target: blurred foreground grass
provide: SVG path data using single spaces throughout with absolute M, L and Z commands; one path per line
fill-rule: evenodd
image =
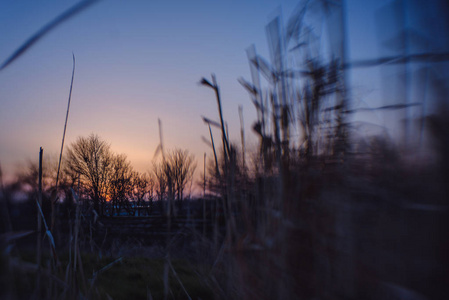
M 86 294 L 89 299 L 164 299 L 164 285 L 163 278 L 165 260 L 163 258 L 125 257 L 118 261 L 116 257 L 99 257 L 90 253 L 85 253 L 80 256 L 83 262 L 84 275 L 90 286 Z M 201 278 L 197 270 L 202 267 L 186 260 L 174 259 L 171 263 L 183 285 L 192 299 L 214 299 L 214 293 Z M 34 285 L 37 273 L 16 269 L 7 275 L 9 280 L 2 280 L 2 285 L 7 283 L 9 287 L 3 286 L 3 290 L 8 289 L 13 289 L 15 293 L 14 298 L 19 299 L 29 299 L 33 298 Z M 170 284 L 170 299 L 183 299 L 187 297 L 176 278 L 171 274 L 169 278 Z M 35 262 L 35 253 L 25 251 L 20 254 L 23 264 Z M 61 266 L 67 265 L 70 259 L 67 252 L 60 260 Z M 2 258 L 1 267 L 6 267 L 5 260 Z M 42 261 L 49 262 L 51 258 L 47 256 Z M 60 280 L 64 281 L 64 275 L 62 274 Z M 72 295 L 66 295 L 69 300 Z M 104 267 L 110 265 L 109 269 Z M 98 272 L 95 277 L 94 272 Z

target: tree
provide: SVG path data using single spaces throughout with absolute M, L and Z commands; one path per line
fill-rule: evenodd
M 149 201 L 149 208 L 147 205 L 147 213 L 150 215 L 153 204 L 153 200 L 154 180 L 146 173 L 142 173 L 134 172 L 132 176 L 133 196 L 137 203 L 137 212 L 140 217 L 140 210 L 145 202 L 146 197 Z
M 102 205 L 106 199 L 108 191 L 108 180 L 112 170 L 113 157 L 108 144 L 96 135 L 92 134 L 88 137 L 79 137 L 76 142 L 72 143 L 67 150 L 66 163 L 66 171 L 70 174 L 79 174 L 83 186 L 85 186 L 90 197 L 93 200 L 94 208 L 99 214 L 102 214 Z
M 133 177 L 133 171 L 132 167 L 125 154 L 118 155 L 113 155 L 111 161 L 111 170 L 108 189 L 109 193 L 109 199 L 112 203 L 111 213 L 114 214 L 114 210 L 116 213 L 120 213 L 121 209 L 125 207 L 129 204 L 129 199 L 132 198 L 133 188 L 132 175 Z
M 185 189 L 188 183 L 192 180 L 194 172 L 196 168 L 196 165 L 193 154 L 192 156 L 187 150 L 176 149 L 168 155 L 167 161 L 171 166 L 174 185 L 177 200 L 181 208 Z
M 160 200 L 162 200 L 163 196 L 167 193 L 169 202 L 176 199 L 181 210 L 184 197 L 184 192 L 188 183 L 192 181 L 193 175 L 196 168 L 196 164 L 193 155 L 186 150 L 177 149 L 167 152 L 159 163 L 153 163 L 153 173 L 155 176 L 157 188 L 156 190 Z

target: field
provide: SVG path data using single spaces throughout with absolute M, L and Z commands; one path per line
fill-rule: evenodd
M 446 299 L 449 292 L 449 138 L 447 95 L 447 78 L 427 76 L 425 81 L 412 81 L 416 65 L 425 66 L 426 74 L 446 74 L 447 52 L 412 53 L 412 47 L 394 55 L 352 62 L 347 54 L 348 34 L 345 24 L 344 2 L 305 1 L 294 11 L 286 25 L 278 15 L 266 27 L 271 60 L 266 60 L 257 53 L 254 45 L 246 50 L 252 80 L 238 78 L 239 82 L 248 93 L 257 115 L 251 128 L 258 145 L 250 150 L 245 140 L 243 108 L 239 106 L 240 142 L 232 141 L 223 109 L 225 103 L 217 76 L 199 78 L 199 88 L 207 90 L 218 112 L 215 118 L 201 116 L 210 137 L 201 137 L 208 148 L 202 164 L 185 148 L 168 149 L 164 141 L 162 121 L 158 120 L 159 140 L 148 172 L 136 172 L 125 154 L 115 153 L 109 143 L 96 134 L 81 137 L 64 148 L 76 65 L 74 55 L 70 89 L 59 160 L 46 158 L 41 147 L 38 159 L 19 172 L 15 181 L 4 185 L 0 175 L 1 247 L 1 274 L 0 299 L 378 299 Z M 354 68 L 400 68 L 393 80 L 399 84 L 389 92 L 398 97 L 381 106 L 364 106 L 353 95 L 348 73 Z M 0 67 L 0 71 L 15 60 L 44 34 L 96 1 L 84 1 L 69 10 L 33 36 Z M 386 124 L 380 134 L 367 134 L 367 122 L 360 121 L 367 111 L 393 120 L 396 134 L 390 134 Z M 414 103 L 416 89 L 429 96 Z

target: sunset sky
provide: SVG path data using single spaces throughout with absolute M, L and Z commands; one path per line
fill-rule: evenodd
M 243 105 L 246 135 L 248 146 L 255 146 L 257 141 L 250 129 L 257 116 L 247 93 L 236 80 L 240 77 L 251 79 L 245 49 L 254 43 L 261 56 L 269 58 L 265 28 L 272 17 L 281 12 L 285 22 L 299 1 L 295 0 L 167 1 L 101 1 L 54 29 L 12 64 L 0 72 L 0 160 L 5 180 L 11 179 L 18 164 L 28 159 L 37 160 L 40 146 L 48 154 L 58 155 L 60 149 L 72 69 L 72 51 L 76 57 L 76 68 L 65 148 L 78 137 L 95 133 L 108 142 L 114 152 L 126 154 L 137 171 L 148 171 L 159 140 L 158 129 L 158 118 L 162 119 L 165 149 L 178 147 L 190 150 L 199 161 L 197 174 L 202 168 L 203 152 L 212 153 L 200 136 L 208 137 L 208 130 L 201 120 L 201 115 L 218 120 L 216 101 L 212 90 L 198 85 L 200 79 L 215 73 L 222 92 L 224 115 L 228 122 L 231 140 L 239 142 L 239 129 L 238 106 Z M 73 1 L 1 1 L 0 6 L 0 63 L 6 60 L 21 44 L 41 27 L 77 2 Z M 350 53 L 351 59 L 371 58 L 378 56 L 374 12 L 388 1 L 367 1 L 349 0 L 347 4 Z M 376 74 L 370 75 L 363 80 L 351 73 L 354 93 L 368 102 L 379 97 Z

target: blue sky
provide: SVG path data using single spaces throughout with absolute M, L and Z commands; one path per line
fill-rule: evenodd
M 158 118 L 162 119 L 165 148 L 181 147 L 187 149 L 201 159 L 204 152 L 210 152 L 200 136 L 208 136 L 208 130 L 201 120 L 201 114 L 217 120 L 217 109 L 213 91 L 197 84 L 201 77 L 215 73 L 221 88 L 225 118 L 228 120 L 231 140 L 239 141 L 238 105 L 243 105 L 248 144 L 255 146 L 257 141 L 250 130 L 251 125 L 256 119 L 256 114 L 246 92 L 236 80 L 240 77 L 251 79 L 245 49 L 254 43 L 261 56 L 269 57 L 264 27 L 278 11 L 287 20 L 298 1 L 294 0 L 199 1 L 101 1 L 53 30 L 16 61 L 0 73 L 0 161 L 6 178 L 11 177 L 17 164 L 27 159 L 36 159 L 41 145 L 46 153 L 58 154 L 60 146 L 72 70 L 72 51 L 76 57 L 76 68 L 71 108 L 66 139 L 66 146 L 81 136 L 96 133 L 109 142 L 115 152 L 126 154 L 138 171 L 148 170 L 158 142 Z M 1 1 L 0 6 L 0 61 L 4 61 L 29 37 L 46 23 L 77 2 L 73 1 Z M 350 59 L 372 58 L 378 56 L 378 45 L 375 34 L 374 11 L 388 1 L 347 1 Z M 362 79 L 357 73 L 350 76 L 355 94 L 368 103 L 379 99 L 379 85 L 376 71 L 365 72 Z

